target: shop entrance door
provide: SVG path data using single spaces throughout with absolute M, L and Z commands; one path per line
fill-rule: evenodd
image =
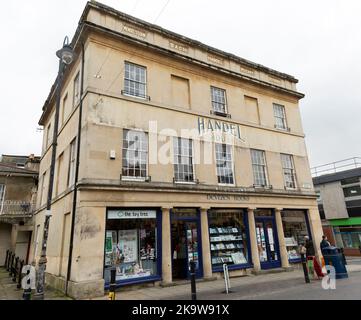
M 171 235 L 172 241 L 172 276 L 174 280 L 189 279 L 190 277 L 190 261 L 196 261 L 196 277 L 202 277 L 202 270 L 200 260 L 200 251 L 201 247 L 200 242 L 200 235 L 199 224 L 197 220 L 181 220 L 176 220 L 172 221 L 172 231 Z
M 275 221 L 273 217 L 264 217 L 255 219 L 256 231 L 257 243 L 260 261 L 261 269 L 268 269 L 280 267 L 281 265 L 278 242 L 277 239 L 277 234 L 275 226 Z

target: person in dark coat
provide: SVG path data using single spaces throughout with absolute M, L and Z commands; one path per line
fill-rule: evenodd
M 327 236 L 323 235 L 322 238 L 322 242 L 321 240 L 320 246 L 321 252 L 322 252 L 324 248 L 331 246 L 330 242 L 328 241 Z
M 305 241 L 305 245 L 304 245 L 306 249 L 306 258 L 310 257 L 314 257 L 315 256 L 315 252 L 314 248 L 313 243 L 309 238 L 310 237 L 306 236 L 304 237 Z

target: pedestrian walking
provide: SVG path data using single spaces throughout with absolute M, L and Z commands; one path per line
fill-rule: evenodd
M 315 250 L 313 244 L 313 242 L 308 238 L 310 237 L 306 236 L 304 238 L 305 241 L 304 246 L 306 250 L 306 257 L 308 269 L 309 274 L 312 275 L 313 279 L 317 278 L 316 277 L 316 275 L 318 279 L 322 278 L 324 275 L 315 255 Z

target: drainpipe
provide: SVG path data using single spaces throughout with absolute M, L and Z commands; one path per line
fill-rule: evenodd
M 71 224 L 70 239 L 69 250 L 67 271 L 65 287 L 65 294 L 68 295 L 68 282 L 70 281 L 73 250 L 73 246 L 75 223 L 76 210 L 77 198 L 77 186 L 79 174 L 80 155 L 81 137 L 82 114 L 83 108 L 83 103 L 84 81 L 84 66 L 85 58 L 84 43 L 81 43 L 82 53 L 81 79 L 80 97 L 79 114 L 78 130 L 77 141 L 77 147 L 76 164 L 75 177 L 74 192 L 72 208 L 72 217 Z

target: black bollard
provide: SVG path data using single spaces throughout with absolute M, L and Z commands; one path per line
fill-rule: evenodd
M 194 260 L 190 261 L 190 266 L 191 284 L 191 294 L 192 300 L 197 300 L 196 289 L 196 275 L 195 268 L 196 264 Z
M 6 267 L 6 271 L 8 271 L 9 273 L 10 269 L 12 254 L 12 253 L 10 250 L 9 254 L 8 263 Z
M 301 259 L 304 273 L 305 281 L 306 283 L 310 283 L 310 281 L 307 267 L 306 263 L 305 254 L 301 253 Z
M 11 270 L 9 269 L 11 257 L 12 256 L 12 252 L 9 250 L 8 258 L 6 266 L 6 271 L 7 271 Z
M 4 267 L 7 268 L 9 256 L 9 250 L 7 250 L 6 253 L 6 258 L 5 262 Z
M 16 257 L 15 262 L 14 268 L 13 271 L 13 276 L 12 281 L 15 282 L 16 282 L 17 275 L 18 269 L 19 259 L 20 261 L 19 257 Z
M 22 270 L 24 265 L 24 260 L 21 260 L 20 262 L 18 276 L 18 280 L 17 289 L 21 289 L 22 274 Z
M 9 270 L 9 276 L 11 277 L 13 273 L 13 267 L 15 256 L 14 252 L 11 256 L 11 259 L 9 268 L 8 272 Z
M 110 283 L 109 296 L 109 300 L 115 300 L 116 281 L 116 269 L 114 268 L 115 269 L 111 269 L 111 278 Z

